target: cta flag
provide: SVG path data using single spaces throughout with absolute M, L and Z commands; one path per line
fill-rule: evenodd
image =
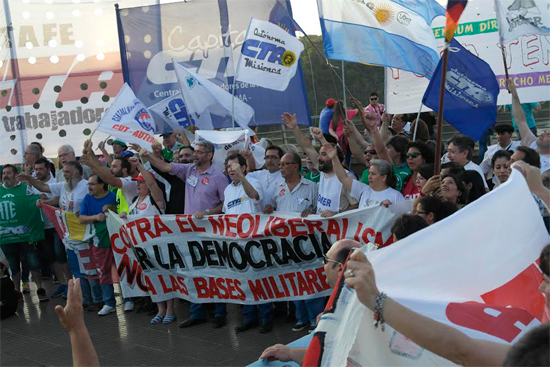
M 187 113 L 181 93 L 178 91 L 177 93 L 149 107 L 149 110 L 155 115 L 156 129 L 155 133 L 159 134 L 168 133 L 174 130 L 180 129 L 184 131 L 189 140 L 194 140 L 194 134 L 188 129 L 196 123 L 191 120 Z
M 17 196 L 7 194 L 0 197 L 0 245 L 14 243 L 23 243 L 40 241 L 44 239 L 44 225 L 40 211 L 36 206 L 36 202 L 39 198 L 39 195 Z
M 514 171 L 509 180 L 498 188 L 447 218 L 383 249 L 366 253 L 375 271 L 378 289 L 411 310 L 461 331 L 472 338 L 512 345 L 532 328 L 546 321 L 544 295 L 537 289 L 542 280 L 542 274 L 536 263 L 542 250 L 550 240 L 537 206 L 521 173 Z M 303 366 L 441 366 L 454 364 L 420 347 L 387 324 L 384 333 L 373 327 L 373 313 L 360 303 L 354 291 L 340 284 L 334 290 L 307 351 Z M 485 224 L 482 232 L 475 230 L 481 222 Z M 514 216 L 509 214 L 510 207 L 514 208 Z
M 410 71 L 429 78 L 432 76 L 439 60 L 436 42 L 431 26 L 433 18 L 445 15 L 445 9 L 434 0 L 411 1 L 397 0 L 374 0 L 366 2 L 360 1 L 336 0 L 317 0 L 323 36 L 325 54 L 330 59 L 373 64 Z
M 446 16 L 445 37 L 446 42 L 450 43 L 451 39 L 453 39 L 455 32 L 458 26 L 460 17 L 464 10 L 467 4 L 468 0 L 449 0 L 447 6 Z
M 535 34 L 548 37 L 550 36 L 550 6 L 547 0 L 495 0 L 495 8 L 499 26 L 500 44 L 508 43 L 524 35 L 531 34 Z
M 488 128 L 496 122 L 497 110 L 497 99 L 499 92 L 499 86 L 495 75 L 488 64 L 468 51 L 453 38 L 449 50 L 448 69 L 446 75 L 444 119 L 462 133 L 469 136 L 475 140 L 479 140 Z M 422 100 L 423 104 L 438 112 L 440 91 L 442 60 L 438 66 L 427 88 Z
M 236 79 L 240 81 L 279 91 L 285 91 L 296 72 L 299 64 L 298 61 L 303 50 L 304 46 L 301 41 L 273 23 L 268 22 L 251 18 L 241 52 L 236 71 Z
M 127 143 L 136 143 L 151 151 L 151 146 L 155 141 L 154 137 L 156 125 L 148 109 L 135 95 L 129 86 L 125 83 L 110 107 L 99 124 L 97 130 L 103 132 Z
M 174 62 L 173 64 L 185 105 L 189 114 L 195 121 L 196 126 L 203 130 L 213 130 L 212 115 L 218 116 L 227 119 L 232 120 L 232 112 L 234 116 L 235 123 L 245 129 L 250 121 L 254 116 L 254 109 L 250 106 L 203 77 Z

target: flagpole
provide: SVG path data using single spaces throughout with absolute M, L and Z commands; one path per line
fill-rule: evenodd
M 345 83 L 345 73 L 344 62 L 343 60 L 341 61 L 342 71 L 341 69 L 342 77 L 343 91 L 344 109 L 345 116 L 344 119 L 347 119 L 347 106 L 346 91 L 347 89 Z
M 507 64 L 505 50 L 504 45 L 501 45 L 501 50 L 503 59 L 505 74 L 506 79 L 505 84 L 509 77 Z M 509 93 L 510 93 L 509 89 L 508 92 Z
M 423 106 L 422 102 L 421 102 L 419 110 L 417 116 L 415 124 L 415 127 L 413 135 L 413 142 L 416 141 L 417 131 L 419 123 L 419 118 L 421 113 L 422 107 Z
M 442 133 L 443 115 L 444 103 L 445 89 L 446 75 L 449 53 L 449 49 L 450 43 L 446 43 L 446 45 L 443 56 L 442 71 L 440 89 L 440 94 L 438 114 L 438 122 L 436 143 L 436 147 L 434 167 L 434 175 L 439 175 L 441 156 L 441 147 Z

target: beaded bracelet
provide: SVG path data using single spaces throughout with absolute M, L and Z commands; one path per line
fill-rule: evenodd
M 382 333 L 383 332 L 385 331 L 384 320 L 382 312 L 385 302 L 386 298 L 386 294 L 382 292 L 380 292 L 375 301 L 374 313 L 373 318 L 375 320 L 374 325 L 375 330 L 380 324 L 381 328 Z

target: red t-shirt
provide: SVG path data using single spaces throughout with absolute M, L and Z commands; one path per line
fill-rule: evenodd
M 413 175 L 411 175 L 405 187 L 402 192 L 403 195 L 406 200 L 415 199 L 421 195 L 419 188 L 415 185 L 414 184 L 414 179 Z
M 334 129 L 333 125 L 333 121 L 331 120 L 329 127 L 329 129 L 331 129 L 335 131 L 338 137 L 342 136 L 344 132 L 344 124 L 341 118 L 338 122 L 338 126 L 336 130 Z M 357 110 L 348 110 L 347 113 L 347 117 L 349 121 L 357 115 Z

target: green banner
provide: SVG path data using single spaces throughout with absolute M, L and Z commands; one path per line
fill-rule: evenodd
M 44 225 L 40 211 L 36 206 L 36 202 L 39 198 L 39 195 L 25 196 L 20 196 L 4 195 L 0 200 L 0 244 L 4 244 L 26 242 L 36 242 L 44 239 Z
M 485 33 L 498 32 L 498 24 L 496 19 L 487 19 L 487 20 L 476 22 L 460 23 L 456 31 L 455 37 L 460 36 L 472 35 L 481 34 Z M 433 28 L 433 32 L 436 39 L 444 38 L 445 31 L 445 27 L 436 27 L 438 28 Z

